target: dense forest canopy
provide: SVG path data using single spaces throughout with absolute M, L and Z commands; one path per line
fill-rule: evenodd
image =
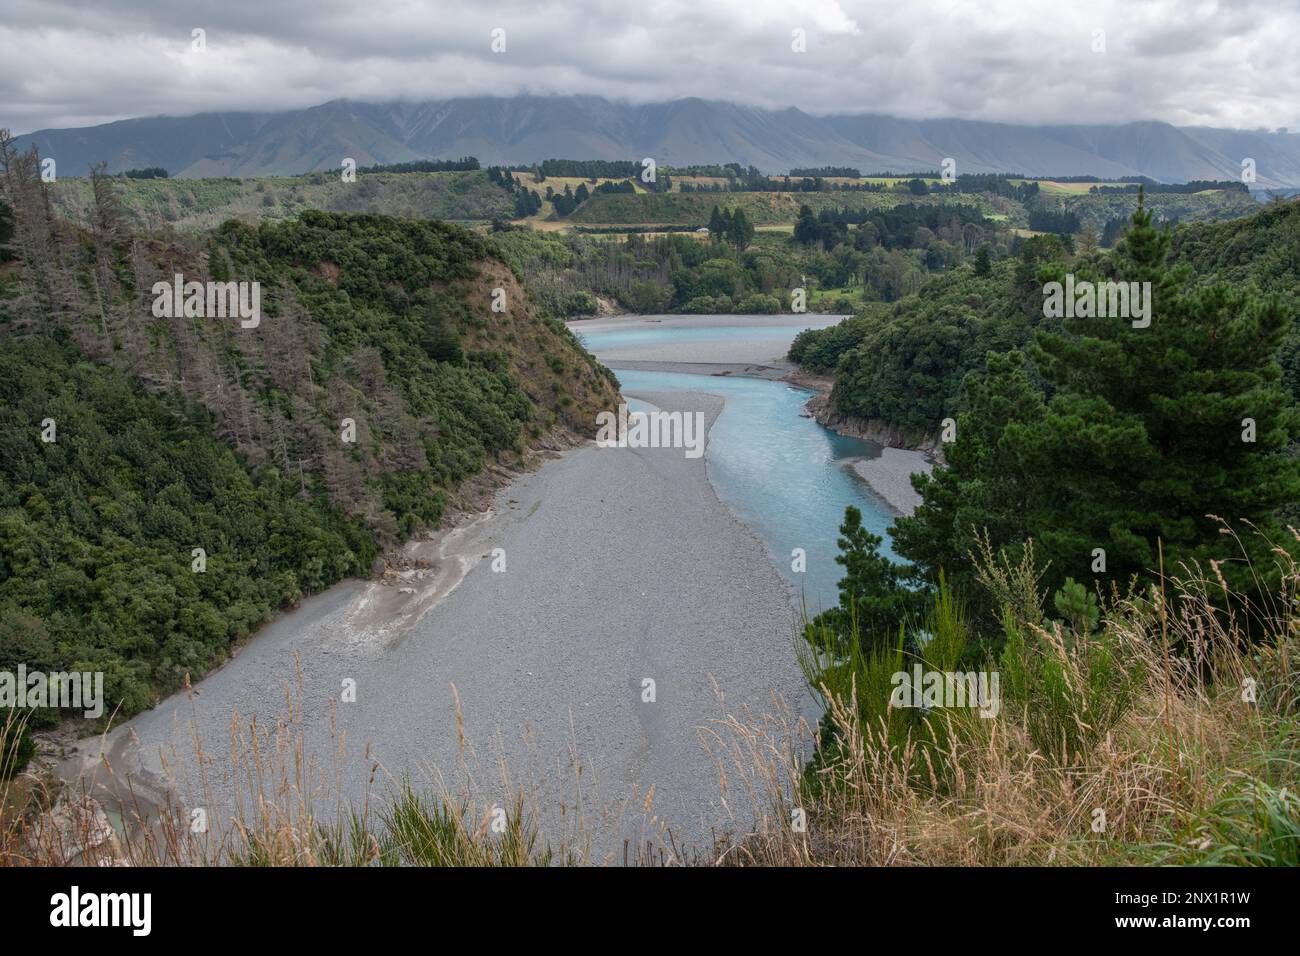
M 833 402 L 842 413 L 859 418 L 875 419 L 917 435 L 938 433 L 938 422 L 960 410 L 959 394 L 964 375 L 982 366 L 985 354 L 1023 347 L 1043 322 L 1043 284 L 1071 270 L 1081 274 L 1092 269 L 1107 277 L 1113 269 L 1108 253 L 1079 251 L 1072 242 L 1045 235 L 1020 242 L 1016 255 L 993 260 L 990 272 L 981 275 L 974 265 L 930 278 L 921 289 L 888 308 L 866 307 L 841 327 L 805 332 L 796 339 L 790 358 L 818 372 L 839 371 Z M 1279 293 L 1293 316 L 1300 289 L 1300 203 L 1290 202 L 1264 207 L 1254 216 L 1217 223 L 1182 224 L 1170 230 L 1170 263 L 1190 266 L 1187 281 L 1251 283 L 1261 291 Z M 1284 384 L 1293 397 L 1300 401 L 1300 326 L 1293 320 L 1278 351 Z

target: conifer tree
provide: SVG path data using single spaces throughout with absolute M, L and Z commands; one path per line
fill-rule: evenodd
M 712 241 L 721 241 L 724 237 L 726 232 L 726 228 L 720 208 L 715 204 L 713 207 L 708 228 Z
M 896 641 L 900 626 L 920 610 L 919 593 L 902 585 L 908 568 L 892 561 L 879 551 L 884 540 L 863 526 L 860 509 L 848 505 L 836 544 L 841 551 L 834 560 L 844 568 L 845 574 L 839 582 L 840 604 L 820 614 L 813 620 L 813 626 L 819 634 L 824 627 L 842 649 L 847 648 L 850 637 L 855 633 L 865 645 L 889 645 Z
M 1297 434 L 1296 413 L 1281 383 L 1276 356 L 1291 322 L 1280 300 L 1245 287 L 1197 284 L 1189 268 L 1168 268 L 1169 235 L 1152 227 L 1151 214 L 1140 205 L 1113 259 L 1114 281 L 1150 284 L 1150 321 L 1121 316 L 1066 318 L 1058 328 L 1040 331 L 1030 353 L 1051 398 L 1046 405 L 1020 355 L 989 356 L 987 372 L 970 376 L 964 386 L 966 412 L 958 418 L 956 440 L 946 446 L 947 468 L 913 482 L 925 500 L 912 517 L 900 518 L 893 529 L 895 548 L 932 581 L 943 568 L 956 577 L 980 534 L 986 530 L 994 547 L 1017 547 L 1034 538 L 1040 563 L 1051 562 L 1045 584 L 1054 589 L 1066 578 L 1114 580 L 1123 588 L 1133 574 L 1149 582 L 1159 572 L 1162 549 L 1165 573 L 1182 574 L 1190 562 L 1219 562 L 1229 585 L 1247 595 L 1272 588 L 1270 544 L 1287 542 L 1276 517 L 1278 509 L 1300 498 L 1300 463 L 1285 452 Z M 1237 535 L 1220 534 L 1220 518 L 1232 524 Z
M 1040 332 L 1031 354 L 1055 394 L 1041 423 L 1011 427 L 1008 438 L 1018 446 L 1023 469 L 1043 481 L 1041 496 L 1030 503 L 1030 520 L 1061 575 L 1088 570 L 1093 548 L 1106 549 L 1108 575 L 1153 574 L 1159 563 L 1157 541 L 1163 542 L 1165 569 L 1179 574 L 1184 561 L 1226 560 L 1230 583 L 1248 590 L 1253 575 L 1239 560 L 1239 544 L 1219 531 L 1218 518 L 1234 524 L 1248 553 L 1270 566 L 1266 544 L 1239 522 L 1249 522 L 1280 540 L 1274 512 L 1300 496 L 1300 463 L 1283 453 L 1296 435 L 1296 414 L 1282 385 L 1276 356 L 1291 322 L 1280 298 L 1225 284 L 1199 285 L 1189 267 L 1168 268 L 1169 234 L 1156 229 L 1141 203 L 1115 255 L 1116 281 L 1150 284 L 1151 315 L 1145 328 L 1124 317 L 1067 318 L 1061 331 Z
M 1019 468 L 1016 449 L 1006 435 L 1009 425 L 1040 422 L 1046 407 L 1022 352 L 988 355 L 986 371 L 969 374 L 961 387 L 964 412 L 957 416 L 955 440 L 945 445 L 946 465 L 929 476 L 917 473 L 911 481 L 923 500 L 911 516 L 900 517 L 890 530 L 896 552 L 914 562 L 918 578 L 934 582 L 943 570 L 950 581 L 974 601 L 983 593 L 972 581 L 969 556 L 978 549 L 980 535 L 1014 552 L 1035 532 L 1026 520 L 1025 502 L 1039 493 Z
M 809 206 L 803 204 L 800 208 L 793 232 L 794 239 L 801 244 L 810 244 L 818 240 L 820 233 L 819 225 Z
M 727 234 L 730 241 L 737 247 L 738 251 L 743 251 L 752 241 L 754 233 L 754 228 L 749 222 L 742 209 L 736 209 L 731 218 Z

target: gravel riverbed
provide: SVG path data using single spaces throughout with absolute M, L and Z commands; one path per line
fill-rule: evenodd
M 793 703 L 804 693 L 795 657 L 793 598 L 758 539 L 716 498 L 701 458 L 687 459 L 680 449 L 599 448 L 591 445 L 566 453 L 499 492 L 491 515 L 471 523 L 442 561 L 457 561 L 464 578 L 435 602 L 424 601 L 418 580 L 408 595 L 394 596 L 392 585 L 351 582 L 309 600 L 256 635 L 234 659 L 201 682 L 193 695 L 178 694 L 115 731 L 105 742 L 119 767 L 157 785 L 171 778 L 186 807 L 203 805 L 216 826 L 240 805 L 247 814 L 256 807 L 255 786 L 232 769 L 252 747 L 250 728 L 255 717 L 264 754 L 275 752 L 266 736 L 286 713 L 297 713 L 284 756 L 295 799 L 308 796 L 325 819 L 340 799 L 358 807 L 407 778 L 417 787 L 471 792 L 480 808 L 507 803 L 512 787 L 523 789 L 548 838 L 589 846 L 592 860 L 619 858 L 624 838 L 636 843 L 669 825 L 677 839 L 707 846 L 711 835 L 739 823 L 720 806 L 717 767 L 701 740 L 714 720 L 729 712 L 772 711 L 777 697 Z M 699 392 L 637 395 L 668 411 L 702 411 L 711 426 L 722 400 Z M 413 610 L 374 620 L 374 602 L 404 604 Z M 312 767 L 302 772 L 291 760 L 299 742 Z M 85 744 L 86 764 L 96 763 L 100 741 Z M 355 682 L 355 702 L 342 700 L 347 681 Z M 206 760 L 194 758 L 199 741 Z

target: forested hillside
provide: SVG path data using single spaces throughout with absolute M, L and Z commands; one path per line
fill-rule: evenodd
M 529 445 L 570 441 L 590 431 L 596 411 L 617 402 L 616 384 L 560 323 L 544 315 L 481 238 L 443 223 L 315 212 L 260 228 L 235 222 L 178 241 L 134 232 L 112 179 L 96 177 L 87 231 L 54 217 L 33 156 L 3 151 L 4 194 L 14 211 L 13 262 L 0 268 L 0 664 L 104 670 L 109 707 L 132 713 L 210 667 L 278 608 L 350 575 L 367 575 L 384 549 L 440 523 L 462 487 L 492 462 L 516 466 Z M 180 273 L 186 281 L 258 282 L 261 290 L 261 321 L 157 313 L 153 286 Z
M 1135 325 L 1125 317 L 1084 315 L 1022 323 L 1013 310 L 1026 303 L 1016 273 L 963 277 L 961 294 L 915 322 L 934 337 L 910 336 L 905 308 L 867 332 L 864 344 L 848 349 L 839 363 L 838 398 L 872 402 L 886 414 L 907 416 L 906 406 L 882 404 L 891 387 L 916 386 L 929 375 L 932 393 L 917 388 L 912 398 L 933 409 L 943 388 L 960 388 L 952 397 L 944 466 L 911 479 L 922 503 L 890 527 L 893 551 L 910 563 L 896 566 L 880 555 L 881 538 L 865 534 L 851 512 L 843 527 L 841 606 L 818 621 L 848 638 L 859 624 L 875 648 L 891 647 L 915 607 L 915 592 L 951 587 L 978 611 L 973 626 L 996 642 L 1011 595 L 998 587 L 1024 571 L 1029 584 L 1021 594 L 1034 602 L 1049 593 L 1062 616 L 1091 628 L 1102 606 L 1141 596 L 1166 575 L 1179 577 L 1227 602 L 1224 620 L 1248 634 L 1272 612 L 1296 557 L 1295 504 L 1300 499 L 1299 418 L 1295 396 L 1284 387 L 1277 357 L 1284 342 L 1295 336 L 1295 299 L 1259 290 L 1254 277 L 1230 282 L 1170 260 L 1171 234 L 1153 226 L 1151 213 L 1139 207 L 1113 255 L 1070 261 L 1082 279 L 1150 283 L 1150 323 Z M 1024 345 L 962 357 L 970 367 L 957 383 L 957 348 L 941 368 L 931 360 L 938 347 L 984 332 L 990 338 L 1024 336 Z M 1259 226 L 1279 240 L 1282 220 L 1296 221 L 1294 207 L 1260 216 Z M 1059 276 L 1066 263 L 1051 258 L 1038 265 L 1038 278 Z M 867 370 L 901 368 L 908 376 L 881 384 Z M 969 312 L 966 326 L 940 323 L 945 310 Z M 989 288 L 1004 305 L 977 313 Z M 1015 267 L 1027 274 L 1032 263 L 1022 260 Z M 895 353 L 871 357 L 891 344 Z
M 1172 239 L 1172 255 L 1175 261 L 1186 263 L 1199 275 L 1232 282 L 1252 282 L 1263 291 L 1279 293 L 1296 312 L 1296 325 L 1284 343 L 1279 356 L 1285 385 L 1300 403 L 1300 200 L 1272 203 L 1253 217 L 1175 230 Z
M 986 354 L 1025 346 L 1035 330 L 1053 322 L 1042 317 L 1043 283 L 1061 279 L 1067 272 L 1095 274 L 1102 279 L 1113 276 L 1113 254 L 1102 251 L 1085 252 L 1051 235 L 1021 241 L 1015 251 L 982 267 L 977 262 L 933 277 L 917 292 L 888 307 L 868 307 L 837 328 L 803 333 L 792 346 L 790 358 L 815 371 L 837 373 L 830 404 L 842 415 L 878 421 L 918 438 L 939 433 L 941 420 L 961 411 L 960 386 L 967 373 L 982 368 Z M 1292 396 L 1300 400 L 1300 330 L 1296 304 L 1300 291 L 1300 203 L 1293 201 L 1262 208 L 1256 215 L 1226 222 L 1182 224 L 1171 229 L 1170 265 L 1186 265 L 1185 283 L 1220 281 L 1252 284 L 1261 291 L 1281 293 L 1293 320 L 1279 354 L 1286 385 Z
M 878 421 L 918 440 L 938 433 L 941 421 L 952 413 L 957 390 L 966 373 L 983 366 L 985 354 L 1022 346 L 1042 320 L 1042 280 L 1038 276 L 1040 266 L 1069 258 L 1069 245 L 1053 235 L 1020 242 L 1018 253 L 995 260 L 990 259 L 931 278 L 921 289 L 890 306 L 865 309 L 839 326 L 801 333 L 791 347 L 790 358 L 813 371 L 837 374 L 830 401 L 836 412 L 855 418 Z

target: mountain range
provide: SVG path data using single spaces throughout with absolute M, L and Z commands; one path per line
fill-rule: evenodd
M 549 158 L 654 159 L 662 165 L 738 162 L 778 174 L 797 167 L 853 166 L 865 173 L 937 170 L 945 157 L 955 158 L 958 172 L 1011 172 L 1034 176 L 1147 176 L 1163 182 L 1240 178 L 1244 159 L 1254 159 L 1258 187 L 1300 187 L 1300 133 L 1176 126 L 1152 121 L 1086 126 L 1034 126 L 951 119 L 911 120 L 876 114 L 811 115 L 795 108 L 772 110 L 694 98 L 637 105 L 590 96 L 517 96 L 371 104 L 338 99 L 315 107 L 274 112 L 223 112 L 131 119 L 91 127 L 37 131 L 16 138 L 20 149 L 35 144 L 42 155 L 54 157 L 63 176 L 84 176 L 90 164 L 107 160 L 110 172 L 158 165 L 181 177 L 280 175 L 337 168 L 346 156 L 366 165 L 473 155 L 485 164 L 528 164 Z

